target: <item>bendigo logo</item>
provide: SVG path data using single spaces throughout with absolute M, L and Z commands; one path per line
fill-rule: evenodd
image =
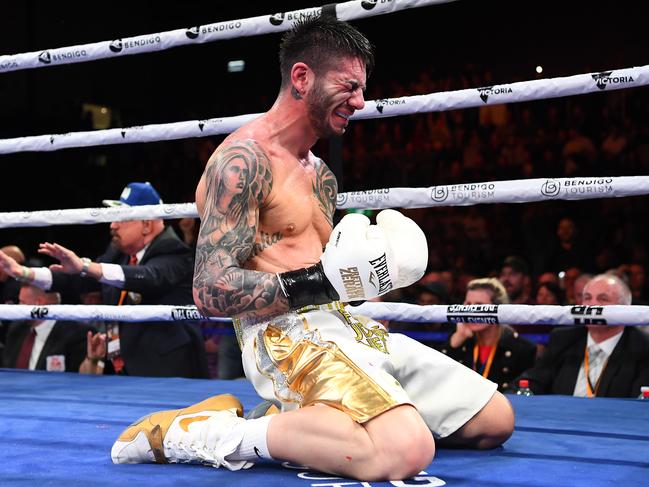
M 543 184 L 541 188 L 541 194 L 545 196 L 551 197 L 556 196 L 559 194 L 561 187 L 561 182 L 553 179 L 547 179 Z
M 109 48 L 111 52 L 117 53 L 121 52 L 123 48 L 122 40 L 120 39 L 115 39 L 109 44 Z
M 282 12 L 274 14 L 269 17 L 269 21 L 272 25 L 277 26 L 281 25 L 285 21 L 292 22 L 308 20 L 314 17 L 317 17 L 321 15 L 322 7 L 313 7 L 315 8 L 286 12 Z

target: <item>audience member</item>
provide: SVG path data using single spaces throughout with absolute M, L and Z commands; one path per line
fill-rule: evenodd
M 575 283 L 578 278 L 583 274 L 581 269 L 577 267 L 568 267 L 565 271 L 560 273 L 561 279 L 561 288 L 564 290 L 567 303 L 572 304 L 576 303 L 577 299 L 574 294 L 575 290 Z
M 3 366 L 9 368 L 17 368 L 33 370 L 43 370 L 59 372 L 77 372 L 81 363 L 86 355 L 86 334 L 93 331 L 90 327 L 84 324 L 74 322 L 36 319 L 32 320 L 15 322 L 10 325 L 7 335 Z M 24 285 L 20 288 L 19 297 L 20 304 L 38 306 L 43 306 L 60 304 L 60 295 L 55 292 L 46 292 L 36 287 L 28 285 Z
M 0 266 L 0 304 L 18 304 L 20 285 L 16 280 L 10 278 L 10 277 Z M 21 265 L 25 263 L 25 257 L 21 249 L 13 244 L 0 248 L 0 251 L 9 256 Z
M 60 261 L 48 268 L 24 268 L 5 254 L 0 253 L 0 263 L 8 273 L 47 290 L 77 289 L 80 293 L 101 288 L 102 302 L 110 305 L 138 304 L 193 305 L 191 286 L 193 270 L 191 250 L 177 236 L 171 227 L 165 227 L 162 219 L 113 222 L 110 226 L 112 241 L 106 253 L 93 262 L 58 244 L 47 243 L 41 244 L 39 251 Z M 160 376 L 207 377 L 205 349 L 201 332 L 197 324 L 189 322 L 180 322 L 173 325 L 154 323 L 114 323 L 107 326 L 108 356 L 116 372 L 131 375 Z M 162 201 L 154 188 L 148 183 L 129 183 L 123 191 L 119 201 L 105 200 L 103 204 L 132 206 L 158 204 Z
M 10 278 L 10 277 L 0 266 L 0 304 L 18 304 L 20 285 L 16 280 Z M 0 251 L 12 257 L 17 262 L 22 265 L 25 261 L 25 257 L 21 249 L 14 245 L 8 245 L 0 248 Z M 4 344 L 6 335 L 10 322 L 8 321 L 0 321 L 0 345 Z
M 200 223 L 198 219 L 194 218 L 183 218 L 178 221 L 178 226 L 183 242 L 195 251 L 198 234 Z
M 503 285 L 512 304 L 534 304 L 530 296 L 531 288 L 531 282 L 529 268 L 526 262 L 521 258 L 517 256 L 509 256 L 504 261 L 500 271 L 499 280 Z
M 440 350 L 457 361 L 471 368 L 490 380 L 498 384 L 498 388 L 502 393 L 515 386 L 514 379 L 534 364 L 536 349 L 534 344 L 523 338 L 508 325 L 459 323 L 456 330 Z M 502 284 L 496 278 L 482 278 L 469 282 L 466 293 L 465 304 L 508 304 L 508 296 Z
M 551 282 L 546 282 L 539 285 L 536 295 L 536 305 L 563 305 L 565 302 L 565 296 L 563 291 L 558 284 Z
M 621 266 L 620 270 L 624 276 L 628 279 L 628 284 L 631 290 L 633 299 L 632 304 L 639 305 L 647 305 L 649 303 L 645 296 L 646 276 L 645 267 L 641 264 L 637 262 Z
M 583 290 L 585 286 L 593 277 L 591 274 L 585 273 L 576 278 L 574 281 L 572 289 L 573 289 L 573 297 L 574 301 L 568 301 L 569 304 L 575 304 L 579 305 L 583 304 Z
M 548 248 L 544 260 L 543 268 L 551 271 L 558 272 L 565 271 L 569 268 L 576 267 L 583 270 L 587 270 L 593 268 L 593 259 L 589 251 L 583 243 L 578 239 L 579 235 L 578 229 L 574 219 L 567 217 L 563 217 L 558 223 L 556 231 L 556 240 Z
M 627 327 L 610 324 L 555 329 L 551 334 L 547 352 L 542 356 L 534 367 L 522 374 L 521 378 L 529 380 L 531 390 L 536 394 L 560 394 L 587 397 L 599 396 L 612 397 L 637 397 L 640 393 L 640 387 L 649 384 L 649 337 L 631 325 Z M 631 293 L 627 285 L 615 275 L 597 275 L 587 283 L 583 291 L 583 305 L 600 306 L 619 304 L 631 305 Z
M 447 288 L 441 281 L 436 282 L 433 281 L 415 286 L 416 298 L 416 303 L 419 305 L 429 305 L 450 304 Z
M 537 289 L 540 285 L 550 282 L 548 283 L 553 283 L 557 285 L 560 285 L 560 279 L 558 274 L 554 272 L 543 272 L 537 279 Z

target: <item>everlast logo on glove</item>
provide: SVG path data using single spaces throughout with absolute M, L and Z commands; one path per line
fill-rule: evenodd
M 364 293 L 361 278 L 357 267 L 351 267 L 349 268 L 344 268 L 340 269 L 340 273 L 345 290 L 348 294 L 350 299 L 364 299 Z
M 383 254 L 382 256 L 376 259 L 368 261 L 373 267 L 376 273 L 376 275 L 379 281 L 379 285 L 378 294 L 381 295 L 386 293 L 393 288 L 393 284 L 390 278 L 387 263 L 386 254 Z M 371 275 L 369 281 L 373 284 Z

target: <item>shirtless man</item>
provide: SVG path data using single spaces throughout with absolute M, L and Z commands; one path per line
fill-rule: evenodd
M 112 448 L 114 463 L 161 462 L 201 462 L 234 470 L 247 467 L 259 458 L 288 461 L 326 472 L 369 481 L 408 478 L 428 466 L 434 457 L 435 437 L 450 443 L 485 448 L 497 445 L 511 436 L 514 415 L 506 399 L 495 391 L 496 385 L 439 353 L 404 336 L 389 334 L 380 324 L 363 317 L 353 317 L 340 302 L 368 299 L 416 282 L 424 273 L 428 251 L 424 234 L 414 222 L 392 209 L 379 213 L 376 226 L 360 214 L 348 215 L 332 230 L 337 188 L 333 173 L 309 151 L 319 138 L 344 133 L 349 117 L 364 106 L 363 89 L 374 58 L 369 41 L 350 25 L 327 18 L 303 22 L 285 36 L 280 49 L 282 84 L 278 98 L 270 111 L 230 135 L 212 155 L 197 189 L 197 206 L 202 217 L 194 279 L 194 301 L 205 315 L 232 316 L 242 350 L 245 373 L 260 395 L 278 405 L 282 413 L 244 421 L 240 403 L 231 396 L 218 396 L 182 410 L 155 413 L 126 429 Z

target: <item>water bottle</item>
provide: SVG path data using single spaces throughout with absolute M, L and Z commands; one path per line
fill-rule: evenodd
M 641 386 L 641 393 L 638 397 L 638 399 L 643 400 L 649 402 L 649 386 Z
M 516 395 L 530 396 L 534 395 L 532 391 L 530 390 L 529 385 L 529 381 L 526 379 L 523 379 L 519 380 L 519 386 L 516 392 Z

